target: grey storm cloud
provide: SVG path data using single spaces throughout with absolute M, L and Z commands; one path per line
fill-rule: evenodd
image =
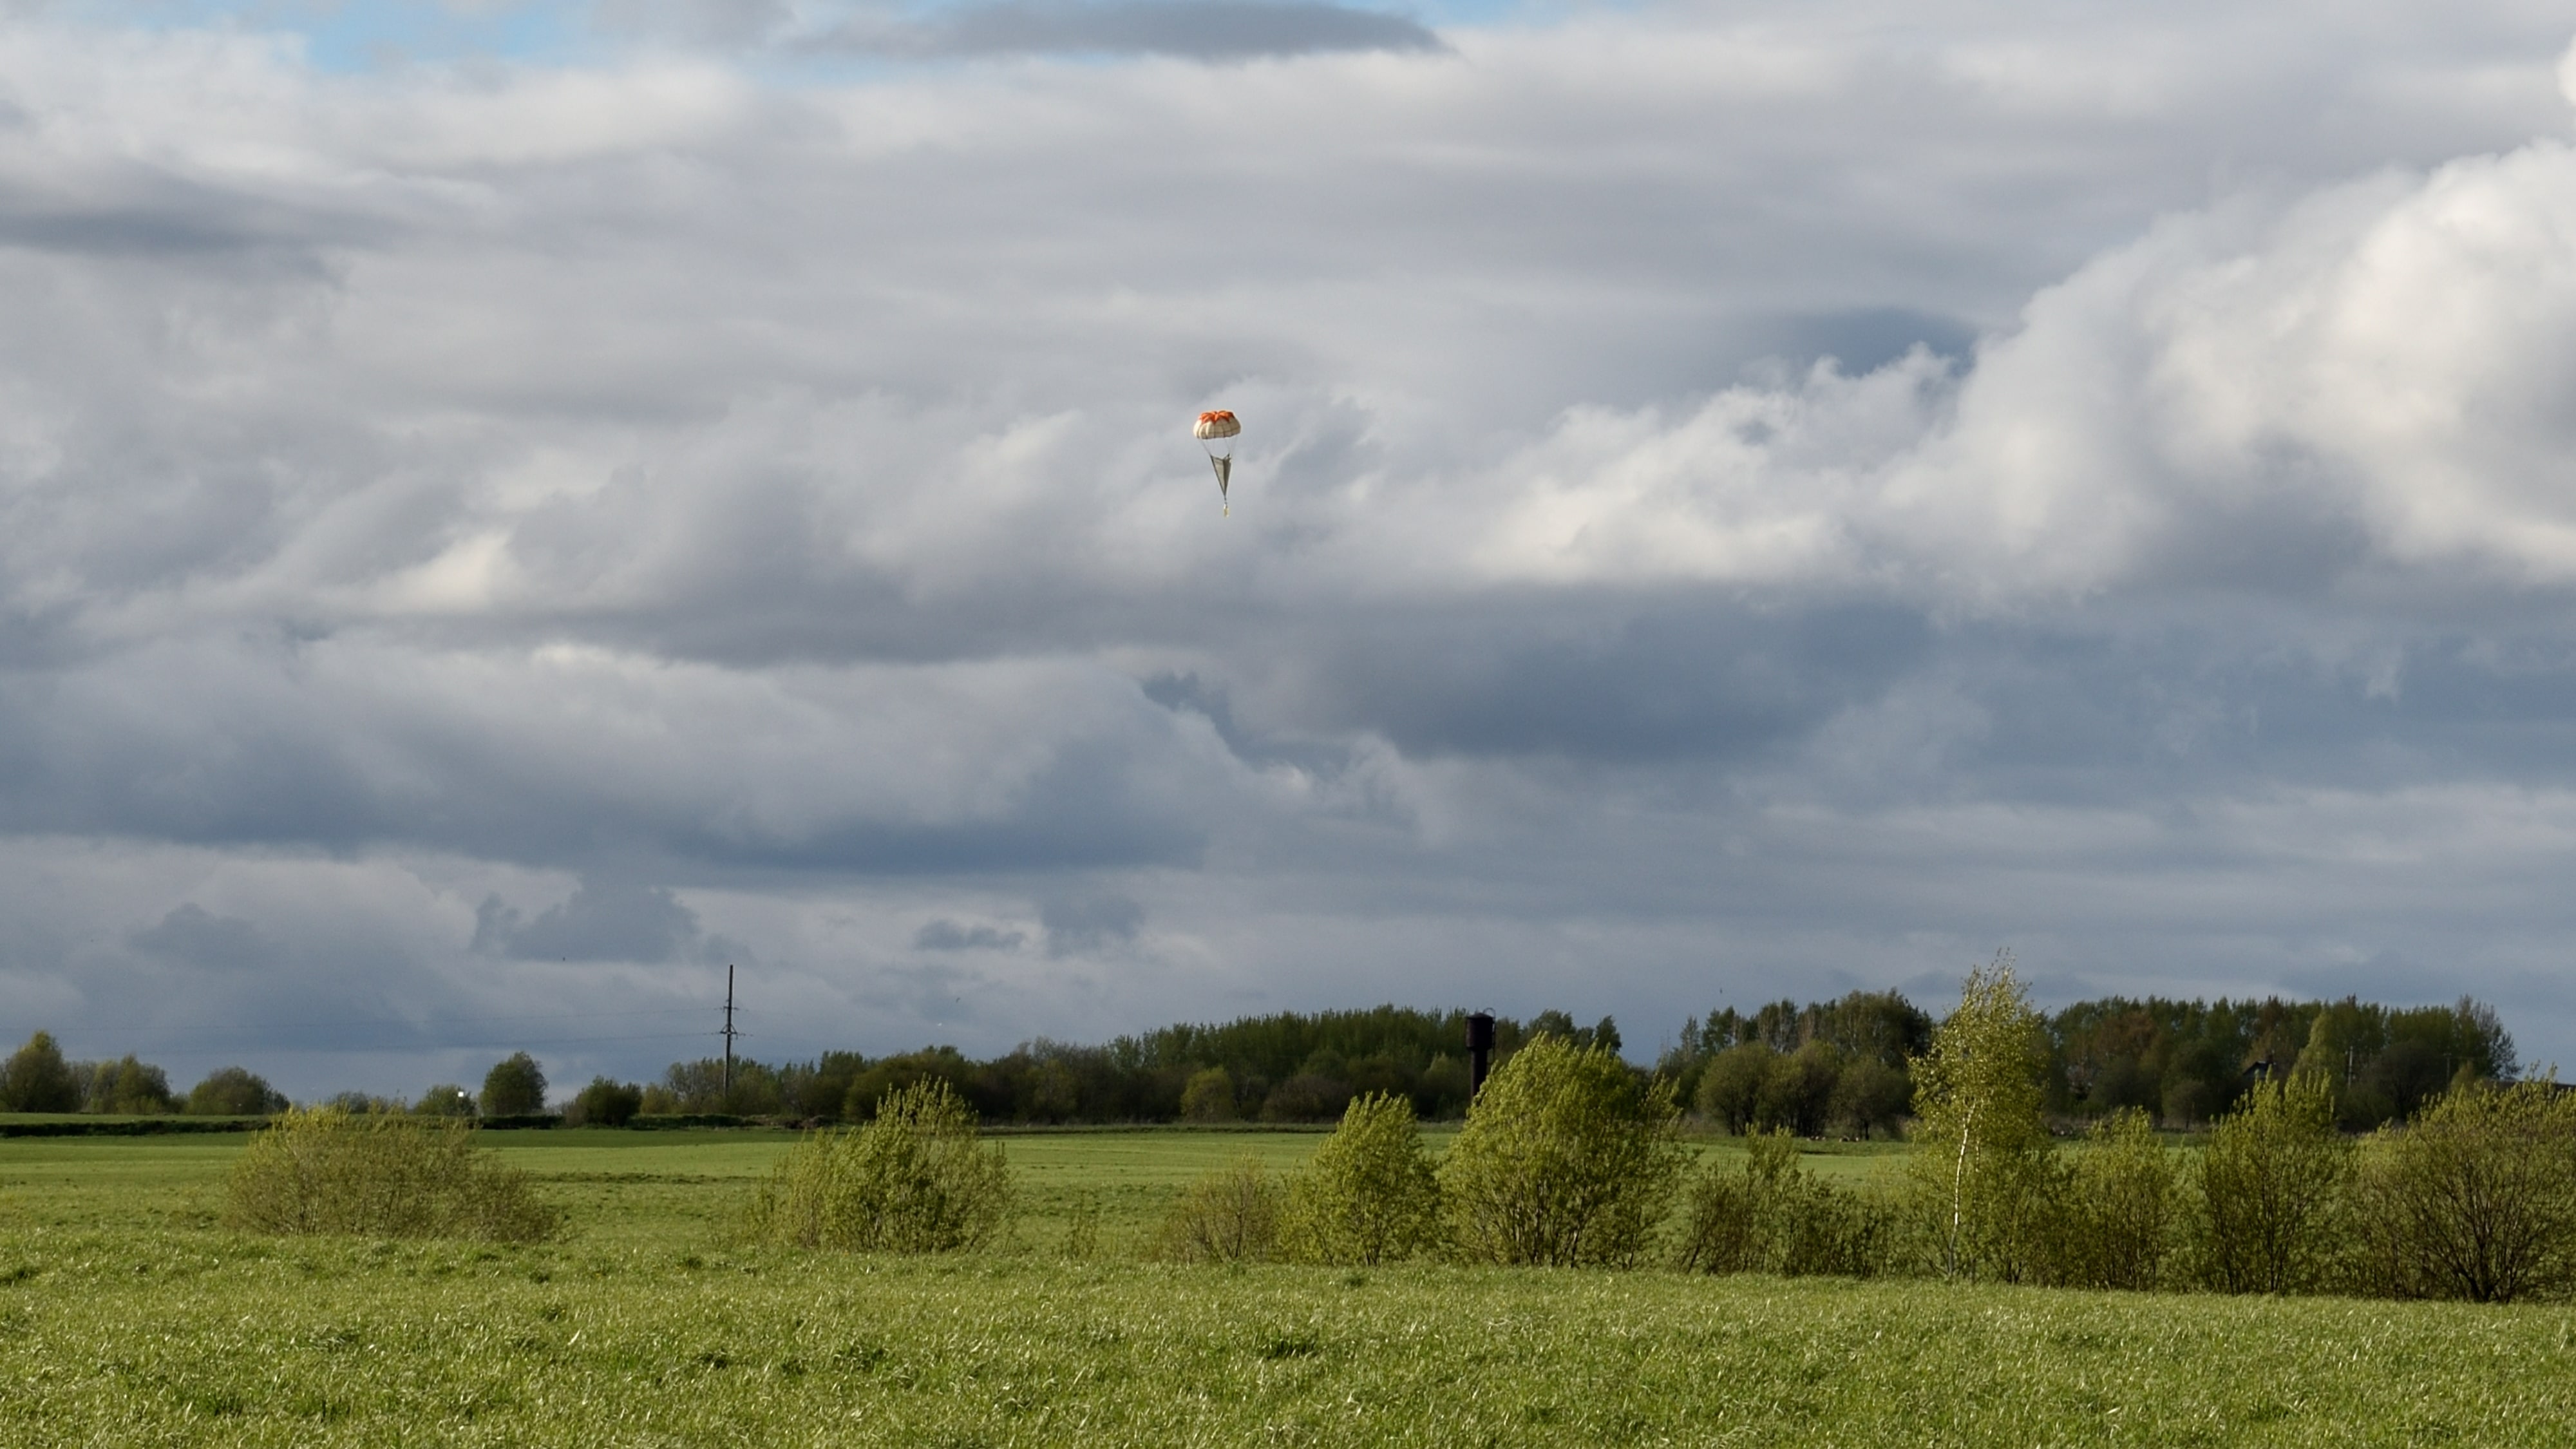
M 1105 1037 L 1170 1019 L 1385 1000 L 1617 1014 L 1636 1043 L 1712 1004 L 1949 979 L 2007 942 L 2050 990 L 2479 992 L 2542 1058 L 2576 1049 L 2576 1004 L 2557 983 L 2576 840 L 2576 510 L 2560 487 L 2576 320 L 2564 19 L 2517 6 L 2172 5 L 2084 16 L 2032 4 L 1582 8 L 1430 29 L 1390 12 L 1314 4 L 598 7 L 600 54 L 328 75 L 249 30 L 99 30 L 49 10 L 0 20 L 0 818 L 0 1021 L 217 1066 L 211 1023 L 307 1022 L 274 1074 L 298 1093 L 466 1079 L 508 1043 L 534 1044 L 559 1081 L 698 1053 L 730 959 L 762 1053 Z M 1246 418 L 1228 518 L 1185 423 L 1210 405 Z
M 1097 952 L 1135 940 L 1145 923 L 1144 905 L 1132 899 L 1113 895 L 1050 900 L 1041 905 L 1041 922 L 1046 934 L 1048 955 L 1059 957 Z
M 519 960 L 667 962 L 693 943 L 699 934 L 697 916 L 667 887 L 584 877 L 569 898 L 529 919 L 494 895 L 478 907 L 472 950 Z
M 248 971 L 276 963 L 279 954 L 275 946 L 263 938 L 255 925 L 244 919 L 215 916 L 192 902 L 180 905 L 153 926 L 133 933 L 131 940 L 135 947 L 192 965 L 224 971 Z
M 938 918 L 924 924 L 914 936 L 913 945 L 916 950 L 944 952 L 959 951 L 1013 951 L 1027 942 L 1027 933 L 1016 930 L 1007 930 L 987 924 L 964 925 L 946 918 Z

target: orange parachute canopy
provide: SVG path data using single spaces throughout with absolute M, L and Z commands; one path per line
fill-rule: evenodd
M 1234 413 L 1225 409 L 1199 413 L 1193 429 L 1193 436 L 1200 440 L 1223 439 L 1235 437 L 1241 432 L 1240 424 Z

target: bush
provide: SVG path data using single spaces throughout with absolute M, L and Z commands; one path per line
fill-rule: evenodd
M 567 1125 L 623 1126 L 641 1111 L 644 1093 L 640 1086 L 619 1083 L 604 1076 L 597 1076 L 572 1100 L 565 1115 Z
M 1682 1228 L 1675 1249 L 1676 1266 L 1684 1271 L 1715 1274 L 1762 1272 L 1791 1276 L 1821 1274 L 1871 1278 L 1886 1269 L 1895 1239 L 1895 1216 L 1883 1202 L 1829 1184 L 1799 1166 L 1793 1137 L 1784 1129 L 1752 1136 L 1743 1163 L 1733 1166 L 1712 1157 L 1687 1194 Z
M 496 1064 L 487 1074 L 478 1104 L 482 1115 L 494 1117 L 535 1115 L 544 1112 L 547 1082 L 538 1061 L 522 1050 Z
M 51 1034 L 38 1029 L 0 1068 L 0 1111 L 32 1113 L 67 1113 L 81 1110 L 81 1088 Z
M 1197 1123 L 1215 1123 L 1235 1120 L 1238 1115 L 1234 1083 L 1224 1068 L 1211 1067 L 1191 1075 L 1183 1088 L 1179 1105 L 1180 1116 L 1186 1121 Z
M 209 1116 L 263 1116 L 285 1111 L 290 1105 L 285 1097 L 272 1089 L 265 1079 L 238 1066 L 229 1066 L 212 1072 L 191 1089 L 183 1111 L 190 1115 Z
M 1350 1102 L 1340 1124 L 1288 1185 L 1280 1232 L 1282 1255 L 1296 1261 L 1370 1266 L 1411 1257 L 1434 1245 L 1438 1229 L 1438 1188 L 1409 1097 L 1373 1093 Z
M 1467 1259 L 1512 1264 L 1629 1266 L 1647 1250 L 1683 1162 L 1673 1137 L 1677 1119 L 1669 1080 L 1643 1081 L 1607 1048 L 1577 1048 L 1559 1036 L 1533 1040 L 1509 1057 L 1486 1083 L 1438 1174 L 1451 1245 Z
M 1192 1183 L 1176 1198 L 1155 1231 L 1152 1256 L 1172 1261 L 1237 1263 L 1267 1260 L 1277 1247 L 1282 1204 L 1279 1184 L 1257 1159 L 1247 1156 Z
M 990 1241 L 1008 1216 L 1014 1194 L 1002 1149 L 981 1144 L 975 1114 L 944 1080 L 931 1078 L 895 1090 L 877 1102 L 875 1120 L 857 1130 L 826 1130 L 808 1134 L 779 1162 L 753 1202 L 752 1227 L 757 1236 L 809 1248 L 932 1254 L 978 1247 Z
M 2187 1222 L 2194 1269 L 2203 1286 L 2225 1293 L 2292 1293 L 2323 1288 L 2337 1269 L 2336 1230 L 2352 1169 L 2352 1149 L 2337 1128 L 2331 1084 L 2321 1074 L 2301 1071 L 2285 1082 L 2259 1083 L 2238 1110 L 2219 1120 L 2191 1166 Z
M 2114 1112 L 2092 1126 L 2087 1143 L 2058 1176 L 2059 1202 L 2050 1281 L 2063 1286 L 2103 1289 L 2145 1290 L 2159 1286 L 2173 1247 L 2180 1194 L 2173 1162 L 2146 1112 L 2133 1107 Z
M 333 1234 L 384 1237 L 461 1237 L 500 1241 L 536 1241 L 550 1236 L 562 1226 L 562 1212 L 535 1196 L 524 1175 L 474 1148 L 471 1127 L 400 1115 L 355 1115 L 333 1108 L 286 1112 L 251 1140 L 229 1176 L 225 1221 L 235 1229 L 278 1234 Z
M 2363 1153 L 2355 1220 L 2364 1253 L 2356 1286 L 2394 1296 L 2453 1298 L 2499 1303 L 2565 1293 L 2576 1286 L 2576 1096 L 2560 1091 L 2554 1081 L 2538 1080 L 2507 1087 L 2465 1085 L 2442 1096 L 2410 1128 L 2382 1130 Z

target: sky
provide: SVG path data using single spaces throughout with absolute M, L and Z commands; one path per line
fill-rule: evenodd
M 414 1094 L 527 1048 L 563 1090 L 713 1052 L 728 964 L 753 1057 L 1104 1039 L 1174 1021 L 1381 1003 L 1615 1016 L 1635 1057 L 1713 1008 L 1893 986 L 1938 1009 L 1967 968 L 2009 948 L 2043 1006 L 2109 993 L 2491 1001 L 2535 1068 L 2576 1056 L 2576 392 L 2576 28 L 2559 5 L 1938 0 L 1349 7 L 1324 0 L 22 2 L 0 8 L 0 1036 L 50 1029 L 76 1058 L 142 1054 L 185 1083 L 239 1061 L 293 1095 Z M 1213 406 L 1242 415 L 1229 516 L 1188 423 Z

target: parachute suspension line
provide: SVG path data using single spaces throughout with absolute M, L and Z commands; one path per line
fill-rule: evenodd
M 1230 517 L 1230 471 L 1231 453 L 1223 455 L 1210 454 L 1210 461 L 1220 486 L 1221 501 L 1223 505 L 1222 516 Z

